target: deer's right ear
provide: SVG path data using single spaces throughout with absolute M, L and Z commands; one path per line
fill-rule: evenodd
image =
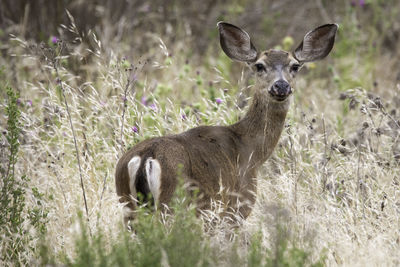
M 248 33 L 238 27 L 228 23 L 222 22 L 217 23 L 220 35 L 220 44 L 223 50 L 227 56 L 234 60 L 249 63 L 254 62 L 257 58 L 257 51 L 251 41 Z

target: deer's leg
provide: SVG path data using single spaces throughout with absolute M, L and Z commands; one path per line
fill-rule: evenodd
M 186 180 L 186 175 L 182 173 L 182 164 L 178 161 L 162 161 L 162 169 L 160 177 L 161 177 L 160 191 L 158 191 L 158 195 L 155 199 L 158 206 L 162 211 L 169 204 L 174 195 L 175 191 L 180 179 Z
M 172 145 L 165 148 L 167 149 L 158 152 L 153 158 L 146 159 L 145 169 L 146 171 L 146 178 L 156 206 L 162 210 L 169 204 L 174 195 L 175 191 L 180 179 L 185 183 L 188 181 L 189 175 L 188 169 L 190 164 L 187 160 L 186 153 L 183 149 L 175 144 Z
M 245 219 L 249 216 L 254 206 L 256 200 L 257 188 L 257 180 L 254 171 L 250 171 L 248 176 L 249 178 L 245 179 L 249 182 L 242 184 L 241 189 L 241 193 L 238 198 L 239 202 L 238 208 L 238 212 L 241 217 Z

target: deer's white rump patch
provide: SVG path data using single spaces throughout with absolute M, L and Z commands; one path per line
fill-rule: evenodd
M 129 181 L 129 185 L 131 193 L 131 195 L 135 198 L 137 197 L 136 186 L 135 188 L 136 175 L 139 168 L 141 162 L 141 158 L 139 156 L 135 156 L 129 161 L 128 165 Z
M 161 187 L 161 168 L 160 164 L 157 160 L 150 157 L 146 160 L 145 167 L 146 173 L 146 177 L 149 187 L 150 190 L 153 196 L 155 202 L 155 206 L 157 206 L 157 204 L 161 190 L 160 185 Z

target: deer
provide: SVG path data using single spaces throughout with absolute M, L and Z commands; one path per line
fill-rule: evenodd
M 196 202 L 199 210 L 209 209 L 212 201 L 222 201 L 228 211 L 246 219 L 251 212 L 256 200 L 257 180 L 257 171 L 267 160 L 274 150 L 282 133 L 294 90 L 292 85 L 297 73 L 304 64 L 325 58 L 332 50 L 338 28 L 338 24 L 324 24 L 305 34 L 304 38 L 292 53 L 286 51 L 270 49 L 259 53 L 245 30 L 226 22 L 219 22 L 217 26 L 220 38 L 220 45 L 225 54 L 234 61 L 245 63 L 253 71 L 255 78 L 254 91 L 251 104 L 243 118 L 231 125 L 223 126 L 198 126 L 182 133 L 148 139 L 138 143 L 126 152 L 118 161 L 115 174 L 116 190 L 120 202 L 125 204 L 124 223 L 127 224 L 134 219 L 138 195 L 144 196 L 143 202 L 151 201 L 156 208 L 167 206 L 173 197 L 180 178 L 196 188 L 198 193 Z

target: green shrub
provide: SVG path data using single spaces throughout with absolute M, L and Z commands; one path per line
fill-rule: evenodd
M 15 92 L 10 86 L 6 88 L 8 99 L 6 113 L 8 118 L 6 138 L 8 143 L 9 154 L 6 169 L 1 168 L 0 171 L 2 175 L 1 185 L 0 206 L 0 225 L 1 261 L 11 263 L 16 266 L 28 264 L 29 253 L 34 251 L 35 247 L 30 243 L 34 238 L 27 229 L 27 225 L 32 225 L 38 230 L 40 234 L 45 234 L 46 230 L 45 225 L 47 213 L 42 207 L 41 203 L 43 196 L 36 187 L 32 189 L 34 198 L 37 202 L 38 206 L 26 209 L 26 200 L 27 190 L 29 179 L 24 175 L 18 178 L 15 173 L 15 167 L 18 157 L 19 143 L 18 139 L 21 131 L 20 112 L 18 105 L 19 94 Z M 28 211 L 28 217 L 24 213 Z M 25 223 L 29 220 L 29 224 Z

